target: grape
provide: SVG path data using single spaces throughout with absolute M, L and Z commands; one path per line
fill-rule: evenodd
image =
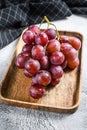
M 66 43 L 62 43 L 61 45 L 61 49 L 67 60 L 68 59 L 73 59 L 71 60 L 75 59 L 76 56 L 77 58 L 77 50 L 73 48 L 70 44 Z
M 38 33 L 35 37 L 35 42 L 38 46 L 39 45 L 45 46 L 48 42 L 48 36 L 45 34 L 47 33 L 42 32 Z
M 68 60 L 68 67 L 72 69 L 74 69 L 74 68 L 78 67 L 79 64 L 79 60 L 77 56 L 74 60 Z
M 67 43 L 68 42 L 69 36 L 63 35 L 61 35 L 59 41 L 62 43 Z
M 61 78 L 63 74 L 63 70 L 61 66 L 56 66 L 52 65 L 50 69 L 51 75 L 52 73 L 52 78 L 54 79 Z
M 25 69 L 24 70 L 24 75 L 27 77 L 32 77 L 34 75 L 30 73 Z
M 48 69 L 49 67 L 49 61 L 47 56 L 43 56 L 40 60 L 41 69 Z
M 63 63 L 62 62 L 61 66 L 64 70 L 67 66 L 67 60 L 65 59 Z
M 38 83 L 39 85 L 48 86 L 46 85 L 50 84 L 51 80 L 51 76 L 50 72 L 49 72 L 45 70 L 40 70 L 35 76 L 33 79 L 33 83 Z
M 48 29 L 46 29 L 45 32 L 47 35 L 49 40 L 57 38 L 56 37 L 56 31 L 54 29 L 50 28 Z
M 43 85 L 34 84 L 36 85 L 32 85 L 29 89 L 29 90 L 31 97 L 36 98 L 34 99 L 38 99 L 42 97 L 45 93 L 45 89 Z
M 70 36 L 62 35 L 60 38 L 60 42 L 62 43 L 66 43 L 67 42 L 73 46 L 76 50 L 79 50 L 81 47 L 81 43 L 80 39 L 76 38 L 78 37 Z
M 25 44 L 22 49 L 22 52 L 29 52 L 27 53 L 31 54 L 31 50 L 33 46 L 34 45 L 26 44 Z
M 27 44 L 33 44 L 31 43 L 35 41 L 35 36 L 33 32 L 29 30 L 28 30 L 24 32 L 22 36 L 23 41 Z
M 57 40 L 53 39 L 49 41 L 47 47 L 47 51 L 50 53 L 57 51 L 60 51 L 60 42 Z
M 77 57 L 77 53 L 76 49 L 73 48 L 69 51 L 67 51 L 69 52 L 65 55 L 67 59 L 73 60 Z
M 30 30 L 34 33 L 36 34 L 40 32 L 40 31 L 39 27 L 34 25 L 31 25 L 27 28 Z
M 15 65 L 19 68 L 21 69 L 24 68 L 26 60 L 27 60 L 27 58 L 24 54 L 23 56 L 23 53 L 22 53 L 18 54 L 18 55 L 15 60 Z
M 69 37 L 69 43 L 77 50 L 79 50 L 81 47 L 81 43 L 80 39 L 79 39 L 75 37 Z
M 68 52 L 69 51 L 72 49 L 72 45 L 71 45 L 68 43 L 62 43 L 61 46 L 61 50 L 64 54 L 65 56 Z
M 57 85 L 58 83 L 59 85 L 60 79 L 58 78 L 56 79 L 52 79 L 51 84 L 53 86 Z
M 50 62 L 55 65 L 59 65 L 63 63 L 65 59 L 65 57 L 63 53 L 61 52 L 55 51 L 55 53 L 54 51 L 50 57 Z
M 27 61 L 30 57 L 31 56 L 30 53 L 26 52 L 22 52 L 23 56 L 27 58 L 26 59 Z
M 41 57 L 45 55 L 45 51 L 43 47 L 44 46 L 39 45 L 35 45 L 35 47 L 34 45 L 31 51 L 32 56 L 33 58 L 38 60 L 42 58 Z
M 25 63 L 25 68 L 29 73 L 34 75 L 35 74 L 40 70 L 40 65 L 39 61 L 35 60 L 31 58 Z

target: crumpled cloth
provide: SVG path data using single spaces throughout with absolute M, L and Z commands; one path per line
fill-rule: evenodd
M 74 0 L 76 1 L 68 0 L 44 0 L 46 1 L 40 0 L 5 0 L 0 0 L 0 49 L 7 45 L 11 42 L 15 40 L 20 35 L 23 30 L 23 29 L 32 24 L 36 24 L 41 22 L 42 18 L 45 16 L 47 16 L 50 21 L 61 19 L 71 16 L 74 12 L 74 14 L 83 15 L 87 15 L 87 0 Z

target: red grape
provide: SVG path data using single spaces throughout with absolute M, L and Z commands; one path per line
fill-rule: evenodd
M 39 45 L 45 46 L 48 42 L 48 36 L 45 34 L 47 33 L 42 32 L 38 33 L 35 37 L 35 42 L 38 46 Z
M 31 51 L 32 55 L 33 58 L 38 60 L 42 58 L 41 57 L 45 55 L 45 51 L 43 47 L 44 46 L 39 45 L 35 45 L 35 47 L 34 45 Z
M 50 57 L 50 62 L 55 65 L 59 65 L 63 63 L 65 59 L 65 57 L 63 53 L 61 52 L 55 51 L 55 53 L 54 51 Z
M 69 52 L 65 55 L 67 59 L 74 60 L 77 56 L 77 50 L 73 48 L 69 51 L 67 51 Z
M 18 55 L 15 60 L 15 65 L 19 68 L 21 69 L 24 68 L 26 60 L 27 60 L 27 58 L 24 54 L 23 56 L 23 53 L 22 53 L 18 54 Z
M 43 56 L 40 60 L 41 69 L 48 69 L 49 67 L 49 61 L 47 56 Z
M 69 36 L 63 35 L 61 35 L 59 40 L 61 43 L 65 43 L 68 42 Z
M 69 51 L 72 49 L 72 46 L 68 43 L 62 43 L 61 46 L 61 50 L 64 54 L 65 56 L 68 52 Z
M 49 40 L 57 38 L 56 37 L 56 31 L 54 29 L 50 28 L 48 29 L 46 29 L 45 32 L 47 35 Z
M 31 25 L 27 28 L 30 30 L 34 33 L 36 34 L 40 32 L 40 30 L 38 26 L 34 25 Z
M 61 66 L 56 66 L 52 65 L 50 69 L 51 75 L 52 73 L 52 78 L 54 79 L 61 78 L 63 74 L 63 70 Z
M 53 39 L 49 41 L 47 47 L 47 51 L 50 53 L 57 51 L 60 51 L 60 42 L 58 40 L 54 39 Z
M 40 70 L 35 76 L 33 79 L 33 83 L 37 83 L 41 85 L 46 86 L 49 84 L 50 84 L 51 80 L 51 76 L 50 72 L 49 72 L 45 70 Z
M 31 97 L 36 98 L 34 99 L 38 99 L 42 97 L 45 93 L 45 89 L 43 85 L 34 84 L 36 85 L 32 85 L 29 89 L 29 90 Z
M 32 77 L 34 75 L 30 73 L 25 69 L 24 70 L 24 75 L 28 77 Z
M 22 49 L 22 52 L 26 52 L 31 53 L 31 48 L 32 50 L 33 45 L 27 44 L 25 44 Z
M 64 70 L 67 66 L 67 60 L 65 59 L 63 63 L 62 62 L 61 66 Z
M 77 50 L 79 50 L 81 47 L 81 43 L 80 39 L 79 39 L 75 37 L 69 37 L 69 43 Z
M 35 74 L 40 70 L 40 65 L 39 61 L 35 60 L 31 58 L 31 59 L 28 60 L 25 64 L 25 68 L 29 73 L 34 75 Z
M 57 85 L 60 81 L 60 79 L 58 78 L 56 79 L 52 79 L 51 84 L 53 86 Z
M 28 30 L 24 32 L 22 36 L 23 41 L 27 44 L 33 44 L 31 43 L 35 41 L 35 36 L 33 32 L 29 30 Z
M 68 67 L 72 69 L 74 69 L 74 68 L 78 67 L 79 64 L 79 60 L 77 56 L 74 60 L 68 60 Z

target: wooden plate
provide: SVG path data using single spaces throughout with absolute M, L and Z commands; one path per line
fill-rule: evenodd
M 81 88 L 82 64 L 82 52 L 83 44 L 82 42 L 82 46 L 78 54 L 79 55 L 80 63 L 79 67 L 73 70 L 68 69 L 65 71 L 60 83 L 53 88 L 46 91 L 46 95 L 45 95 L 41 98 L 37 100 L 38 99 L 33 99 L 29 94 L 29 88 L 31 84 L 31 79 L 24 76 L 23 71 L 22 69 L 17 69 L 14 64 L 14 60 L 15 58 L 21 50 L 21 49 L 24 44 L 21 37 L 20 38 L 17 47 L 9 65 L 9 67 L 5 76 L 1 84 L 0 89 L 0 100 L 5 103 L 7 104 L 14 105 L 21 107 L 39 109 L 58 112 L 69 113 L 73 112 L 78 108 L 80 101 Z M 83 43 L 83 37 L 80 33 L 76 32 L 60 31 L 59 30 L 60 34 L 70 35 L 68 36 L 73 36 L 78 37 Z

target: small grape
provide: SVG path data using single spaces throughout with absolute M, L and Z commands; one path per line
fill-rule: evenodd
M 54 86 L 60 83 L 60 79 L 58 78 L 56 79 L 52 79 L 51 84 L 53 86 Z
M 65 59 L 63 63 L 62 62 L 61 66 L 64 70 L 67 66 L 67 60 Z
M 42 58 L 41 57 L 45 55 L 45 51 L 43 47 L 44 46 L 39 45 L 35 45 L 35 47 L 34 45 L 31 51 L 32 56 L 33 58 L 38 60 Z
M 47 47 L 47 51 L 50 53 L 52 53 L 56 51 L 60 51 L 60 42 L 58 40 L 54 39 L 53 39 L 49 41 Z
M 34 78 L 33 76 L 33 81 L 32 79 L 33 83 L 36 83 L 40 85 L 47 86 L 49 83 L 50 85 L 51 80 L 51 76 L 50 72 L 49 72 L 45 70 L 40 70 L 35 76 Z
M 24 32 L 22 36 L 23 41 L 27 44 L 33 44 L 31 43 L 35 41 L 35 36 L 33 32 L 29 30 L 28 30 Z
M 40 30 L 38 26 L 34 25 L 31 25 L 27 28 L 30 30 L 34 33 L 36 34 L 40 32 Z
M 55 65 L 59 65 L 63 63 L 65 59 L 65 57 L 63 53 L 61 52 L 55 51 L 55 53 L 54 51 L 50 57 L 50 62 Z
M 80 39 L 79 39 L 75 37 L 69 37 L 69 43 L 77 50 L 79 50 L 81 47 L 81 43 Z
M 74 69 L 74 68 L 78 67 L 79 63 L 79 60 L 77 56 L 74 60 L 68 60 L 68 66 L 70 69 Z
M 30 86 L 29 90 L 31 97 L 32 97 L 36 99 L 38 99 L 42 97 L 45 93 L 45 89 L 43 85 L 40 85 L 37 84 Z
M 29 78 L 33 76 L 33 74 L 28 72 L 25 68 L 24 70 L 24 74 L 26 77 L 30 77 Z
M 50 28 L 49 28 L 45 30 L 45 32 L 47 35 L 49 40 L 57 38 L 56 37 L 56 31 L 54 29 Z
M 42 32 L 38 33 L 35 37 L 35 42 L 38 46 L 39 45 L 45 46 L 48 42 L 48 36 L 45 34 L 47 33 Z
M 49 67 L 49 63 L 50 65 L 49 60 L 47 56 L 43 56 L 40 60 L 41 69 L 48 69 Z
M 52 65 L 50 69 L 51 75 L 52 73 L 52 78 L 54 79 L 61 78 L 63 74 L 63 70 L 61 66 L 56 66 Z
M 40 69 L 40 65 L 39 61 L 35 60 L 31 58 L 25 63 L 25 69 L 31 74 L 35 75 Z
M 15 65 L 19 68 L 21 69 L 24 68 L 26 60 L 27 60 L 27 57 L 22 53 L 18 54 L 18 55 L 15 60 Z

